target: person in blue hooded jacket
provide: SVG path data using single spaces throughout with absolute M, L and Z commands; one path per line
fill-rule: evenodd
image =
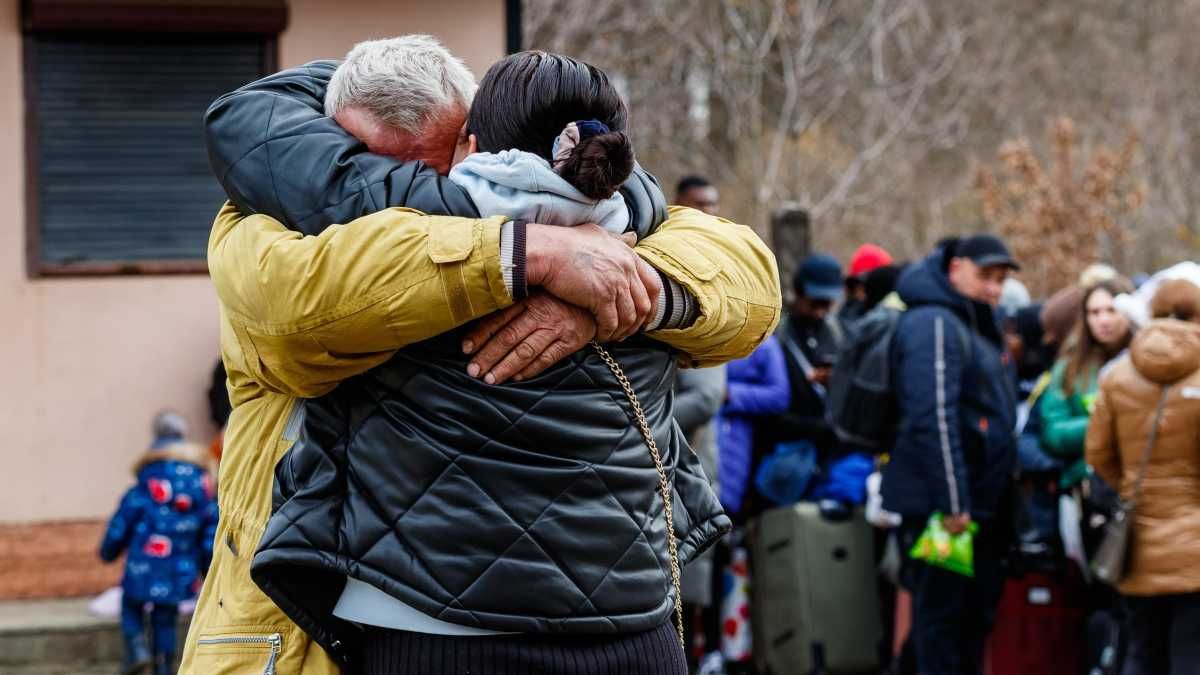
M 1015 421 L 1016 413 L 1015 377 L 995 313 L 1006 277 L 1019 267 L 1002 241 L 992 235 L 978 235 L 949 241 L 923 261 L 910 267 L 898 281 L 898 293 L 908 308 L 897 325 L 892 351 L 899 424 L 893 452 L 885 469 L 882 490 L 885 508 L 903 516 L 903 537 L 913 541 L 935 511 L 944 514 L 947 529 L 958 534 L 975 522 L 975 577 L 971 578 L 913 560 L 908 578 L 914 598 L 913 635 L 920 673 L 931 675 L 978 673 L 1003 584 L 1001 563 L 1010 529 L 1003 521 L 1002 501 L 1011 484 L 1016 461 Z
M 791 392 L 783 351 L 777 339 L 772 335 L 747 358 L 729 363 L 726 367 L 727 384 L 725 401 L 718 415 L 718 451 L 719 499 L 728 513 L 737 515 L 741 510 L 752 468 L 755 425 L 764 417 L 781 414 L 789 409 Z
M 167 411 L 157 414 L 154 423 L 154 441 L 133 468 L 138 482 L 125 493 L 100 545 L 100 557 L 107 562 L 115 561 L 123 552 L 128 551 L 123 579 L 121 627 L 126 649 L 122 673 L 142 673 L 153 661 L 154 675 L 174 673 L 177 615 L 179 602 L 195 597 L 212 555 L 213 540 L 218 519 L 214 487 L 206 466 L 206 449 L 184 440 L 187 425 L 178 413 Z M 152 659 L 145 631 L 145 606 L 149 605 L 154 638 Z

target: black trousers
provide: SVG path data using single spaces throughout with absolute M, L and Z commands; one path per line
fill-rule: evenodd
M 1127 609 L 1127 631 L 1129 639 L 1122 675 L 1200 675 L 1200 593 L 1186 594 L 1144 597 L 1122 596 Z
M 974 578 L 968 577 L 910 559 L 906 575 L 913 598 L 913 613 L 910 640 L 915 647 L 918 670 L 923 675 L 977 675 L 983 671 L 982 662 L 987 639 L 991 631 L 1004 583 L 1002 563 L 1008 537 L 994 522 L 981 522 L 974 543 Z M 925 521 L 904 525 L 903 551 L 907 552 L 925 526 Z
M 688 669 L 673 623 L 665 623 L 660 627 L 639 633 L 583 636 L 525 635 L 469 637 L 432 635 L 367 627 L 363 651 L 364 675 L 524 675 L 537 673 L 559 675 L 687 675 Z

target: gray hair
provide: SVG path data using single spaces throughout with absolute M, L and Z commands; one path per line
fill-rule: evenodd
M 455 57 L 433 37 L 428 35 L 406 35 L 394 38 L 368 41 L 357 43 L 336 70 L 330 82 L 324 102 L 326 115 L 333 117 L 344 108 L 350 106 L 362 108 L 386 124 L 412 134 L 419 134 L 427 122 L 448 106 L 469 108 L 477 87 L 474 77 L 461 60 Z

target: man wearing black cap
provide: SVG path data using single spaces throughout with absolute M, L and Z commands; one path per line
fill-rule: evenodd
M 903 533 L 910 542 L 922 531 L 932 513 L 943 513 L 947 529 L 958 534 L 976 522 L 973 578 L 914 561 L 908 576 L 914 598 L 913 635 L 920 671 L 925 675 L 957 675 L 980 672 L 985 644 L 1004 582 L 999 563 L 1006 549 L 1008 533 L 1001 504 L 1011 482 L 1017 450 L 1014 435 L 1016 408 L 1015 383 L 1002 332 L 995 314 L 1006 277 L 1019 267 L 1001 240 L 988 234 L 947 241 L 928 258 L 905 271 L 898 283 L 898 293 L 909 309 L 900 318 L 893 345 L 895 390 L 899 416 L 898 432 L 882 485 L 885 508 L 904 516 Z

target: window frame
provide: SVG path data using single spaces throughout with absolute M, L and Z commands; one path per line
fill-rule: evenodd
M 27 277 L 32 278 L 121 276 L 126 275 L 208 275 L 207 263 L 203 256 L 196 259 L 106 261 L 59 263 L 43 261 L 41 257 L 42 226 L 39 193 L 40 147 L 38 143 L 39 83 L 36 76 L 36 42 L 38 38 L 94 38 L 135 39 L 149 32 L 199 38 L 259 37 L 262 41 L 262 76 L 278 71 L 278 35 L 286 27 L 287 7 L 281 2 L 261 1 L 244 10 L 236 10 L 230 7 L 199 4 L 169 5 L 110 5 L 89 1 L 34 0 L 23 4 L 22 67 L 24 106 L 25 259 Z

